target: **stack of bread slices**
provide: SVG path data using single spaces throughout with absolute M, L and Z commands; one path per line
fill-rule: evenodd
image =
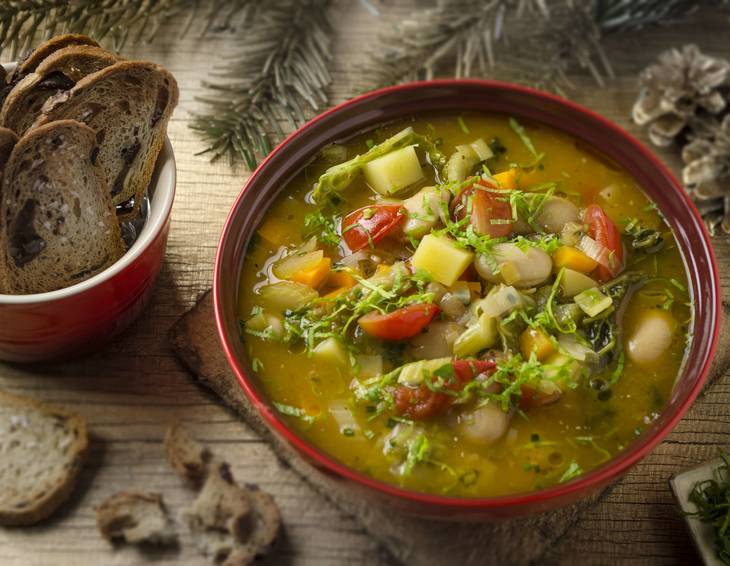
M 162 67 L 148 62 L 124 60 L 100 47 L 94 40 L 82 35 L 69 34 L 50 39 L 31 52 L 7 75 L 0 69 L 0 214 L 0 294 L 27 294 L 47 292 L 73 285 L 106 269 L 125 253 L 126 247 L 121 236 L 120 223 L 137 215 L 164 142 L 168 122 L 178 100 L 178 88 L 174 77 Z

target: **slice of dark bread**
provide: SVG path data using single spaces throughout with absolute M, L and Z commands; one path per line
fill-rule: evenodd
M 99 43 L 87 36 L 79 34 L 63 34 L 49 39 L 40 44 L 34 49 L 30 50 L 24 54 L 18 62 L 14 70 L 7 75 L 5 88 L 0 91 L 0 106 L 8 94 L 14 87 L 18 83 L 28 74 L 34 71 L 43 60 L 54 52 L 71 45 L 86 45 L 99 47 Z
M 88 438 L 86 422 L 79 416 L 60 408 L 36 402 L 30 399 L 16 396 L 0 391 L 0 495 L 0 525 L 24 525 L 36 523 L 49 516 L 71 495 L 88 449 Z
M 94 132 L 89 127 L 72 120 L 61 120 L 32 130 L 16 144 L 7 163 L 3 179 L 3 200 L 0 208 L 1 255 L 7 266 L 7 292 L 14 294 L 42 293 L 73 285 L 105 269 L 120 258 L 124 252 L 119 226 L 109 198 L 107 187 L 97 162 L 98 149 Z
M 96 517 L 97 527 L 102 536 L 111 541 L 122 541 L 132 544 L 147 544 L 164 545 L 176 543 L 177 537 L 175 528 L 164 505 L 162 496 L 158 493 L 130 491 L 115 494 L 103 502 L 96 510 Z
M 2 179 L 5 166 L 18 139 L 16 134 L 9 129 L 0 127 L 0 203 L 3 203 L 2 192 Z M 6 293 L 8 285 L 8 267 L 3 255 L 0 252 L 0 294 Z M 0 250 L 5 249 L 2 240 L 4 231 L 0 228 Z
M 37 126 L 61 119 L 74 119 L 89 125 L 96 133 L 100 150 L 98 160 L 110 189 L 113 205 L 120 205 L 134 199 L 135 205 L 129 214 L 136 213 L 151 179 L 157 159 L 165 139 L 167 124 L 179 97 L 177 84 L 173 76 L 163 68 L 152 63 L 133 61 L 122 61 L 81 79 L 72 89 L 49 99 L 35 125 Z
M 20 136 L 31 126 L 39 115 L 44 104 L 50 97 L 71 88 L 84 77 L 113 64 L 119 60 L 116 56 L 98 47 L 87 45 L 74 45 L 57 50 L 47 57 L 38 65 L 34 72 L 27 74 L 12 90 L 5 99 L 0 112 L 0 125 L 12 129 Z

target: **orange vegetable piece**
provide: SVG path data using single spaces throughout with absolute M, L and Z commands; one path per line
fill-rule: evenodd
M 332 287 L 339 288 L 349 289 L 355 286 L 357 282 L 353 275 L 348 271 L 345 270 L 341 271 L 335 271 L 331 272 L 327 281 L 327 285 Z
M 558 271 L 563 267 L 583 273 L 591 273 L 598 265 L 596 261 L 585 254 L 581 251 L 571 246 L 560 246 L 555 252 L 552 257 L 555 270 Z
M 515 168 L 511 168 L 507 170 L 493 175 L 493 177 L 499 184 L 499 188 L 512 190 L 517 188 L 517 180 L 518 170 Z
M 540 329 L 536 328 L 528 328 L 520 335 L 520 348 L 523 355 L 527 360 L 534 351 L 538 361 L 542 361 L 548 357 L 556 351 L 552 342 L 546 333 Z
M 330 275 L 331 263 L 331 259 L 327 257 L 323 257 L 315 266 L 307 270 L 296 272 L 291 278 L 292 281 L 307 285 L 313 288 L 317 288 L 325 282 Z

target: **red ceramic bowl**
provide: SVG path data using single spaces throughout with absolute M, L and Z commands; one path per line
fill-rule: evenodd
M 610 483 L 651 451 L 672 429 L 692 403 L 701 387 L 709 369 L 719 332 L 720 290 L 717 268 L 708 236 L 697 212 L 678 182 L 653 154 L 619 127 L 591 111 L 565 100 L 539 91 L 498 82 L 471 80 L 442 80 L 401 85 L 372 92 L 344 103 L 318 116 L 290 136 L 272 152 L 250 177 L 232 208 L 221 237 L 214 271 L 214 296 L 216 320 L 226 355 L 242 387 L 269 427 L 323 471 L 328 472 L 359 491 L 415 514 L 450 519 L 478 518 L 495 519 L 538 512 L 565 505 L 585 497 Z M 659 417 L 632 445 L 602 466 L 568 483 L 538 491 L 494 498 L 459 498 L 419 493 L 381 482 L 347 467 L 300 436 L 287 425 L 275 411 L 253 372 L 239 334 L 237 312 L 239 276 L 247 244 L 267 208 L 295 175 L 325 145 L 395 119 L 436 111 L 460 111 L 464 110 L 502 113 L 548 124 L 587 142 L 627 169 L 657 204 L 674 231 L 686 266 L 696 315 L 690 330 L 693 337 L 687 356 L 668 405 Z
M 175 159 L 170 142 L 166 139 L 148 190 L 149 210 L 147 219 L 136 241 L 122 258 L 104 271 L 76 285 L 51 292 L 27 295 L 0 295 L 0 360 L 18 362 L 37 362 L 69 357 L 98 348 L 129 325 L 140 313 L 150 295 L 164 258 L 176 181 Z

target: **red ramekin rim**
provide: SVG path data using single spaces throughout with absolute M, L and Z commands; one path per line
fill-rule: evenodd
M 717 345 L 720 330 L 721 300 L 719 272 L 709 235 L 695 206 L 679 182 L 659 158 L 621 127 L 600 115 L 578 104 L 551 94 L 528 87 L 499 81 L 476 79 L 438 79 L 436 80 L 411 82 L 374 90 L 345 101 L 318 115 L 286 137 L 259 165 L 246 181 L 227 216 L 216 253 L 213 281 L 213 297 L 216 326 L 228 362 L 245 393 L 268 424 L 299 451 L 330 472 L 384 494 L 428 506 L 434 509 L 443 508 L 496 510 L 570 497 L 603 485 L 628 470 L 658 445 L 676 425 L 696 399 L 707 377 Z M 705 249 L 712 268 L 711 276 L 712 286 L 707 292 L 714 294 L 714 323 L 709 349 L 700 367 L 694 373 L 698 376 L 688 394 L 663 426 L 650 432 L 600 467 L 568 482 L 539 490 L 496 497 L 456 497 L 425 493 L 406 489 L 375 479 L 347 466 L 298 435 L 268 406 L 267 401 L 249 382 L 249 377 L 234 352 L 224 326 L 220 280 L 224 245 L 229 237 L 232 221 L 245 192 L 259 174 L 276 155 L 285 150 L 292 140 L 321 120 L 363 100 L 395 92 L 413 90 L 426 87 L 456 87 L 460 85 L 481 87 L 525 94 L 566 106 L 591 118 L 620 136 L 669 181 L 685 201 L 700 228 Z

